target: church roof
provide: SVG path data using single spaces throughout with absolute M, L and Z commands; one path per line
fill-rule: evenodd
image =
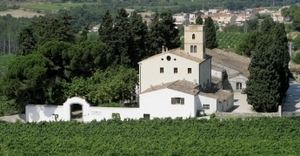
M 249 73 L 248 69 L 250 62 L 250 58 L 249 58 L 242 56 L 239 55 L 232 52 L 227 52 L 219 49 L 215 49 L 209 50 L 211 49 L 206 49 L 206 53 L 212 56 L 212 68 L 216 70 L 218 67 L 226 70 L 229 78 L 234 77 L 240 75 L 240 74 L 246 76 L 244 77 L 249 77 L 250 74 Z M 233 72 L 228 71 L 228 67 L 229 69 L 233 69 Z
M 203 62 L 204 60 L 205 59 L 201 59 L 190 55 L 184 52 L 184 50 L 179 48 L 175 48 L 177 49 L 172 49 L 166 52 L 163 52 L 149 57 L 139 62 L 140 63 L 144 61 L 158 57 L 164 55 L 168 53 L 173 54 L 186 59 L 199 63 Z M 210 56 L 205 56 L 208 57 Z
M 167 83 L 164 83 L 160 85 L 152 86 L 141 93 L 142 94 L 146 93 L 163 89 L 167 89 L 166 88 L 182 92 L 193 95 L 199 94 L 197 93 L 199 92 L 198 85 L 189 81 L 183 80 L 178 80 L 176 81 L 171 82 Z
M 163 89 L 170 89 L 185 93 L 193 95 L 200 95 L 209 97 L 214 98 L 220 100 L 225 100 L 229 97 L 233 95 L 234 94 L 230 91 L 220 89 L 213 92 L 206 93 L 206 92 L 201 91 L 200 92 L 199 85 L 189 81 L 183 80 L 178 80 L 176 81 L 171 82 L 167 83 L 164 83 L 160 85 L 152 86 L 141 93 L 142 94 L 151 92 Z

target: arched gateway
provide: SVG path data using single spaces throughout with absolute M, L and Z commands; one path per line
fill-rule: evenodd
M 73 119 L 78 119 L 84 121 L 85 121 L 89 114 L 90 105 L 86 100 L 79 97 L 71 97 L 73 98 L 68 98 L 64 104 L 63 105 L 65 112 L 67 115 L 65 116 L 67 121 L 69 121 Z

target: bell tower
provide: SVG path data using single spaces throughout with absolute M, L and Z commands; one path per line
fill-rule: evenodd
M 201 59 L 205 59 L 205 47 L 204 30 L 204 26 L 202 25 L 187 25 L 189 26 L 184 26 L 184 52 L 190 55 Z

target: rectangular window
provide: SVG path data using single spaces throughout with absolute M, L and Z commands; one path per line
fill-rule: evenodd
M 150 119 L 150 114 L 143 114 L 144 119 Z
M 171 97 L 171 104 L 175 104 L 173 105 L 178 104 L 182 104 L 183 106 L 184 102 L 184 98 L 177 97 L 173 97 L 172 99 Z
M 210 109 L 210 105 L 208 104 L 203 104 L 203 109 L 209 110 Z
M 192 68 L 188 68 L 188 74 L 191 74 L 192 72 Z
M 164 68 L 162 67 L 160 67 L 160 73 L 164 73 Z
M 174 68 L 174 72 L 175 74 L 178 73 L 178 68 Z

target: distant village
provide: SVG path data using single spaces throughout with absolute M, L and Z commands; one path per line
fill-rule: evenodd
M 267 15 L 271 16 L 274 21 L 277 22 L 281 23 L 288 22 L 291 20 L 287 18 L 285 18 L 282 14 L 282 9 L 291 7 L 289 6 L 284 6 L 278 9 L 270 8 L 259 7 L 261 8 L 251 8 L 243 10 L 236 11 L 232 11 L 227 9 L 219 9 L 199 10 L 195 11 L 192 13 L 188 13 L 182 12 L 174 14 L 173 13 L 173 18 L 175 21 L 175 25 L 179 26 L 187 24 L 195 24 L 196 20 L 199 16 L 203 19 L 208 18 L 206 17 L 211 17 L 217 25 L 219 29 L 219 31 L 222 31 L 224 27 L 228 25 L 232 25 L 243 26 L 245 22 L 255 18 L 257 14 L 262 15 Z M 149 25 L 150 25 L 152 20 L 153 20 L 155 13 L 155 12 L 150 11 L 144 11 L 146 12 L 141 12 L 137 13 L 140 14 L 145 22 Z M 99 25 L 95 25 L 90 31 L 91 32 L 97 32 L 99 28 Z M 130 16 L 130 14 L 136 10 L 133 9 L 126 9 Z

